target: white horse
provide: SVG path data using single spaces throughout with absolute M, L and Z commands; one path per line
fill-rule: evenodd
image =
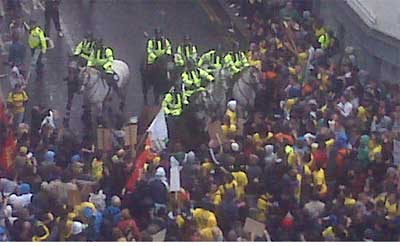
M 239 112 L 241 113 L 243 117 L 247 117 L 248 110 L 253 109 L 255 104 L 256 92 L 261 86 L 260 82 L 261 76 L 261 72 L 256 68 L 251 66 L 243 69 L 238 76 L 238 80 L 234 82 L 232 93 L 232 96 L 237 102 Z
M 85 67 L 80 69 L 79 75 L 79 79 L 81 83 L 81 92 L 83 92 L 84 104 L 90 109 L 94 107 L 97 117 L 97 119 L 99 122 L 103 115 L 103 107 L 105 102 L 107 98 L 110 94 L 113 88 L 102 78 L 100 71 L 94 68 L 90 67 Z M 115 72 L 118 77 L 116 94 L 120 96 L 120 110 L 123 111 L 124 106 L 127 93 L 127 86 L 129 81 L 130 75 L 129 67 L 124 61 L 118 60 L 114 60 L 113 64 L 113 68 Z

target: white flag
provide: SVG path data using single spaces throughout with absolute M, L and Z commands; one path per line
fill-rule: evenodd
M 166 148 L 166 144 L 168 140 L 168 132 L 166 120 L 165 116 L 164 111 L 162 108 L 159 113 L 158 113 L 147 131 L 148 131 L 152 146 L 152 147 L 156 152 L 160 152 Z

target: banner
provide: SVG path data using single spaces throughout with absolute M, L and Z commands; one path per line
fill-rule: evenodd
M 174 156 L 171 156 L 170 159 L 170 166 L 171 164 L 170 173 L 170 192 L 179 192 L 181 187 L 180 180 L 180 172 L 181 168 L 180 163 L 176 160 Z
M 142 175 L 144 166 L 146 162 L 151 160 L 154 158 L 154 154 L 152 153 L 150 149 L 146 149 L 139 155 L 135 162 L 134 169 L 125 187 L 127 190 L 132 192 L 135 190 L 135 186 L 138 180 L 140 180 Z
M 12 133 L 10 133 L 6 138 L 2 147 L 2 149 L 0 159 L 0 167 L 8 173 L 12 172 L 14 165 L 13 166 L 17 144 L 16 140 Z
M 6 114 L 5 103 L 1 97 L 0 99 L 0 167 L 8 173 L 10 173 L 13 169 L 13 165 L 15 154 L 17 142 L 15 137 L 13 133 L 9 127 L 10 119 L 8 115 Z
M 166 145 L 168 141 L 168 131 L 167 124 L 165 116 L 163 109 L 161 109 L 155 118 L 147 131 L 149 134 L 150 141 L 152 149 L 159 153 L 160 152 L 166 148 Z

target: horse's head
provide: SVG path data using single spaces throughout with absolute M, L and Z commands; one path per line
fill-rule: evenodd
M 257 90 L 261 89 L 261 74 L 260 70 L 253 66 L 251 66 L 246 68 L 244 75 L 243 73 L 243 76 L 248 78 L 245 79 L 250 82 L 248 83 L 250 84 Z
M 79 67 L 79 71 L 78 80 L 80 84 L 81 89 L 80 90 L 81 92 L 87 87 L 91 80 L 91 68 L 89 67 Z

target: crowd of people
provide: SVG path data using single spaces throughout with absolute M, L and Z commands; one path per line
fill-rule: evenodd
M 134 161 L 129 150 L 117 144 L 107 153 L 96 148 L 93 136 L 85 135 L 80 143 L 72 131 L 56 128 L 52 111 L 42 107 L 33 107 L 31 124 L 12 122 L 28 97 L 19 89 L 19 104 L 5 106 L 4 102 L 0 102 L 0 147 L 1 174 L 0 185 L 0 241 L 151 241 L 155 240 L 176 241 L 396 241 L 400 239 L 399 179 L 400 171 L 395 147 L 400 139 L 400 89 L 398 85 L 378 80 L 357 65 L 357 56 L 351 47 L 341 48 L 338 41 L 323 21 L 301 6 L 290 1 L 230 1 L 248 23 L 252 36 L 246 58 L 249 64 L 260 70 L 262 89 L 257 92 L 256 103 L 243 125 L 236 101 L 230 100 L 217 135 L 193 149 L 188 149 L 182 140 L 173 139 L 162 153 L 154 152 L 149 144 Z M 180 172 L 180 191 L 170 192 L 170 178 Z M 254 231 L 245 224 L 249 217 L 263 226 L 263 235 Z M 135 172 L 138 161 L 145 162 L 143 170 Z M 133 183 L 131 173 L 138 174 Z

